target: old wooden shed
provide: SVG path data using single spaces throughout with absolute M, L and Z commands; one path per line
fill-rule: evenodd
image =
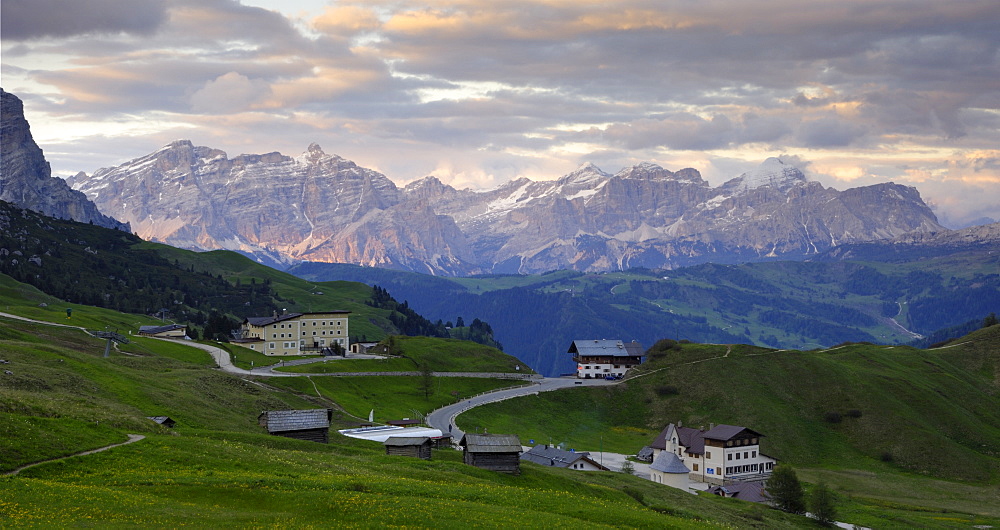
M 493 471 L 516 474 L 520 474 L 520 455 L 522 448 L 519 438 L 515 435 L 495 434 L 466 434 L 458 444 L 463 448 L 464 455 L 463 459 L 466 464 Z
M 322 443 L 328 443 L 330 421 L 332 417 L 332 409 L 310 409 L 303 410 L 264 411 L 258 417 L 258 423 L 267 429 L 269 434 Z
M 384 444 L 387 455 L 407 456 L 430 460 L 431 456 L 432 443 L 430 437 L 397 437 L 393 436 L 385 440 Z

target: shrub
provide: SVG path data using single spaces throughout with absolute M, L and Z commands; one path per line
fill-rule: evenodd
M 883 451 L 880 455 L 880 460 L 884 462 L 889 463 L 893 462 L 894 459 L 892 453 L 888 451 Z
M 655 388 L 656 393 L 661 397 L 679 394 L 679 390 L 676 386 L 672 385 L 660 385 Z
M 824 414 L 824 420 L 829 423 L 837 424 L 842 422 L 842 417 L 840 413 L 833 411 L 829 411 Z

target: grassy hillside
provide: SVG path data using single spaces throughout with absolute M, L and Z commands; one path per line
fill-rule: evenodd
M 456 450 L 437 450 L 432 461 L 386 456 L 380 444 L 349 439 L 332 433 L 329 446 L 264 435 L 255 418 L 261 409 L 337 407 L 341 425 L 373 405 L 388 417 L 407 414 L 418 400 L 417 378 L 242 378 L 214 370 L 202 351 L 156 340 L 138 340 L 103 359 L 102 343 L 77 330 L 0 318 L 0 354 L 12 374 L 0 374 L 0 471 L 126 440 L 126 432 L 146 435 L 144 440 L 91 455 L 73 457 L 28 468 L 15 476 L 0 476 L 0 517 L 3 526 L 95 527 L 178 526 L 408 526 L 425 527 L 486 526 L 593 527 L 602 526 L 703 528 L 722 527 L 790 528 L 808 524 L 806 520 L 761 507 L 714 498 L 699 498 L 637 478 L 615 473 L 579 473 L 526 464 L 520 476 L 502 475 L 465 466 Z M 441 396 L 479 392 L 496 385 L 496 381 L 439 379 Z M 144 418 L 148 415 L 168 415 L 179 422 L 175 429 L 166 429 Z
M 665 336 L 705 343 L 743 343 L 778 348 L 823 348 L 847 341 L 893 344 L 909 342 L 915 337 L 906 330 L 924 335 L 1000 311 L 1000 252 L 980 251 L 895 263 L 825 262 L 777 262 L 736 265 L 708 264 L 668 271 L 635 270 L 595 275 L 566 271 L 527 276 L 488 276 L 469 278 L 443 278 L 335 264 L 301 264 L 290 269 L 294 274 L 311 279 L 344 278 L 382 286 L 429 318 L 477 317 L 489 321 L 505 348 L 543 374 L 553 375 L 572 371 L 573 365 L 566 351 L 571 341 L 583 338 L 618 338 L 650 344 Z
M 867 498 L 869 515 L 878 503 L 909 503 L 908 512 L 920 506 L 960 510 L 1000 518 L 1000 503 L 979 501 L 1000 496 L 1000 325 L 975 332 L 945 348 L 930 350 L 854 343 L 816 351 L 786 351 L 747 346 L 665 344 L 624 383 L 612 387 L 576 389 L 482 406 L 457 417 L 462 429 L 486 428 L 491 432 L 516 432 L 523 438 L 566 443 L 577 450 L 610 450 L 634 454 L 670 421 L 697 427 L 717 423 L 746 425 L 764 434 L 762 452 L 803 469 L 805 478 L 835 484 L 846 493 Z

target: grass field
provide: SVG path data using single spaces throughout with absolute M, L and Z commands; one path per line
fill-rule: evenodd
M 824 481 L 840 493 L 849 520 L 874 527 L 997 524 L 1000 513 L 1000 382 L 1000 325 L 974 333 L 953 347 L 931 350 L 858 344 L 808 352 L 771 350 L 760 347 L 686 344 L 658 353 L 620 385 L 547 393 L 478 407 L 457 417 L 462 430 L 487 429 L 491 432 L 512 432 L 540 443 L 563 443 L 578 450 L 602 450 L 633 454 L 649 443 L 667 423 L 680 421 L 695 427 L 721 423 L 748 426 L 763 433 L 762 452 L 798 467 L 806 481 Z
M 0 526 L 9 527 L 205 527 L 312 526 L 507 527 L 528 525 L 539 527 L 666 527 L 689 528 L 752 526 L 775 528 L 800 526 L 805 520 L 756 506 L 698 498 L 633 477 L 613 473 L 583 474 L 528 464 L 518 477 L 498 474 L 462 465 L 459 451 L 437 450 L 432 461 L 386 456 L 380 444 L 333 436 L 329 446 L 264 435 L 255 420 L 260 410 L 280 408 L 314 408 L 336 404 L 349 412 L 337 416 L 342 424 L 376 404 L 377 416 L 399 417 L 419 406 L 431 407 L 508 382 L 481 379 L 437 378 L 429 399 L 420 394 L 413 378 L 240 378 L 208 367 L 199 351 L 163 341 L 137 341 L 135 351 L 103 358 L 100 342 L 77 330 L 0 319 L 0 351 L 12 373 L 0 379 L 0 471 L 126 440 L 125 433 L 143 433 L 147 439 L 99 453 L 40 464 L 13 476 L 0 476 Z M 179 423 L 172 431 L 147 420 L 146 415 L 168 415 Z

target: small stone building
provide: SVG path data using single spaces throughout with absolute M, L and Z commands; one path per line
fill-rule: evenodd
M 303 440 L 325 443 L 329 443 L 329 429 L 332 416 L 332 409 L 311 409 L 303 410 L 265 411 L 258 416 L 258 424 L 266 428 L 269 434 Z
M 463 460 L 466 464 L 493 471 L 515 474 L 520 474 L 520 455 L 522 448 L 519 438 L 515 435 L 495 434 L 466 434 L 458 444 L 463 448 Z
M 407 456 L 430 460 L 431 458 L 432 440 L 428 437 L 390 437 L 383 442 L 387 455 Z

